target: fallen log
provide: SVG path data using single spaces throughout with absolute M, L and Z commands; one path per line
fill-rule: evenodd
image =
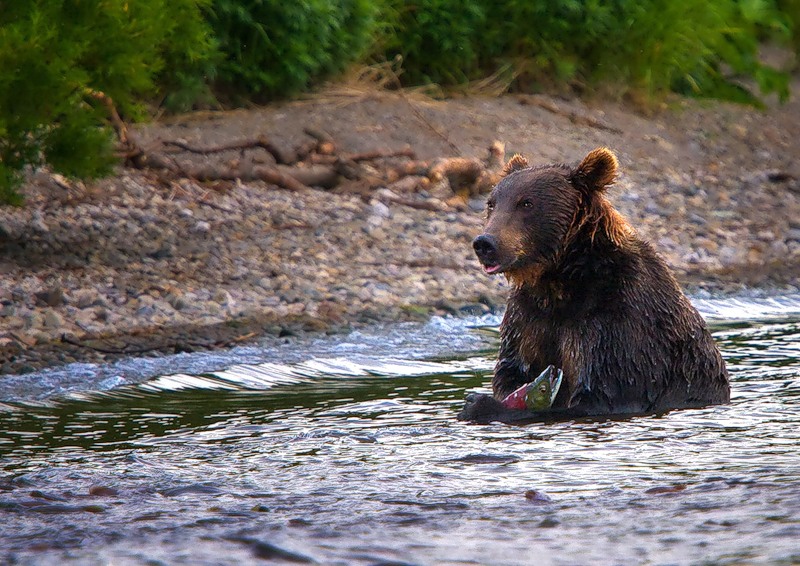
M 504 145 L 497 140 L 489 147 L 487 158 L 444 157 L 431 162 L 417 160 L 412 148 L 372 150 L 354 153 L 339 153 L 335 142 L 328 132 L 308 126 L 303 132 L 312 139 L 293 150 L 281 148 L 265 135 L 212 146 L 198 146 L 181 139 L 159 141 L 147 147 L 125 126 L 110 97 L 98 91 L 87 91 L 87 95 L 102 103 L 106 107 L 118 138 L 117 154 L 124 159 L 128 167 L 152 171 L 164 183 L 173 185 L 176 178 L 186 178 L 204 182 L 225 181 L 262 181 L 292 191 L 302 191 L 314 187 L 358 194 L 367 199 L 372 197 L 377 189 L 389 187 L 387 199 L 394 203 L 427 210 L 442 210 L 450 207 L 444 201 L 453 196 L 465 202 L 467 197 L 486 192 L 503 177 Z M 231 151 L 240 152 L 241 156 L 226 163 L 212 162 L 197 164 L 178 159 L 178 153 L 186 152 L 206 157 Z M 261 148 L 272 156 L 275 164 L 256 165 L 255 158 L 244 158 L 244 152 Z M 402 197 L 396 193 L 408 195 L 424 191 L 438 197 L 424 200 Z M 164 152 L 164 148 L 173 149 L 171 153 Z M 455 200 L 451 206 L 459 206 Z
M 185 170 L 185 175 L 200 181 L 234 181 L 238 180 L 245 181 L 262 181 L 276 185 L 287 190 L 298 191 L 308 190 L 308 186 L 294 177 L 275 168 L 263 166 L 254 166 L 245 164 L 235 169 L 231 168 L 224 169 L 210 165 L 205 165 Z

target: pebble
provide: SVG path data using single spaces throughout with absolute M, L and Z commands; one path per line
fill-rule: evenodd
M 377 200 L 372 199 L 371 203 L 371 209 L 372 215 L 381 218 L 391 218 L 391 212 L 388 206 L 382 202 Z
M 58 329 L 64 327 L 64 321 L 61 315 L 53 310 L 49 309 L 44 312 L 43 321 L 44 327 L 48 329 Z
M 0 225 L 7 238 L 26 243 L 24 249 L 9 245 L 0 265 L 0 348 L 29 348 L 35 342 L 53 340 L 65 333 L 94 336 L 139 334 L 157 336 L 167 328 L 200 327 L 244 318 L 263 319 L 260 328 L 270 328 L 276 334 L 350 323 L 423 316 L 438 305 L 440 312 L 458 316 L 482 314 L 501 310 L 509 287 L 502 277 L 484 276 L 473 257 L 471 241 L 483 224 L 486 194 L 473 197 L 464 212 L 420 210 L 391 202 L 398 197 L 380 188 L 367 203 L 358 196 L 317 191 L 295 193 L 244 182 L 218 191 L 183 181 L 178 190 L 153 184 L 148 176 L 124 170 L 117 178 L 103 181 L 81 198 L 54 206 L 40 206 L 42 195 L 31 208 L 0 208 Z M 734 173 L 722 167 L 730 158 L 720 154 L 717 169 L 681 167 L 658 155 L 636 162 L 619 147 L 625 171 L 608 196 L 644 238 L 652 242 L 678 272 L 731 268 L 730 280 L 736 281 L 736 269 L 774 264 L 797 265 L 800 261 L 800 195 L 771 180 L 765 172 L 779 169 L 778 163 L 738 164 Z M 717 159 L 709 140 L 702 136 L 678 144 L 667 129 L 648 142 L 648 147 L 672 147 L 674 152 L 693 151 Z M 48 363 L 47 353 L 34 359 L 0 357 L 0 371 L 17 371 L 25 365 Z M 427 197 L 448 198 L 452 193 L 445 181 L 428 186 Z M 69 352 L 79 358 L 87 353 Z
M 212 300 L 221 305 L 231 308 L 235 306 L 236 302 L 229 291 L 222 289 L 218 289 L 215 293 Z
M 202 234 L 208 234 L 211 230 L 211 224 L 206 221 L 199 221 L 194 225 L 193 230 L 194 232 Z
M 58 306 L 64 303 L 64 295 L 61 287 L 56 286 L 48 289 L 47 290 L 34 293 L 37 304 L 44 306 L 48 306 L 53 307 Z
M 26 330 L 33 330 L 41 327 L 43 323 L 43 316 L 38 313 L 30 313 L 22 316 L 23 325 Z
M 72 293 L 72 301 L 79 309 L 85 309 L 89 307 L 100 303 L 101 301 L 99 294 L 95 289 L 80 289 Z

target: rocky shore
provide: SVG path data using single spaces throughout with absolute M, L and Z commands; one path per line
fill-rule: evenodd
M 336 332 L 371 322 L 422 319 L 434 313 L 473 314 L 503 308 L 506 282 L 483 275 L 469 245 L 482 225 L 483 197 L 475 197 L 461 208 L 444 204 L 436 211 L 405 206 L 376 195 L 281 190 L 261 182 L 204 184 L 188 179 L 167 183 L 146 172 L 120 169 L 114 177 L 84 186 L 37 171 L 25 188 L 27 203 L 23 208 L 0 207 L 0 373 L 17 373 L 66 362 L 212 348 L 309 332 Z M 180 139 L 195 143 L 220 143 L 262 134 L 289 148 L 302 142 L 304 125 L 326 130 L 349 152 L 412 147 L 422 160 L 449 155 L 482 156 L 493 140 L 505 141 L 507 153 L 522 152 L 534 163 L 577 160 L 601 144 L 617 150 L 624 172 L 608 196 L 644 237 L 655 243 L 685 285 L 727 293 L 748 286 L 796 287 L 800 262 L 800 104 L 796 101 L 762 111 L 726 104 L 679 101 L 648 118 L 619 103 L 551 99 L 543 105 L 524 97 L 468 98 L 440 102 L 413 99 L 401 94 L 365 92 L 322 96 L 307 101 L 255 110 L 189 115 L 139 128 L 143 140 Z M 221 162 L 237 158 L 236 151 L 213 156 Z

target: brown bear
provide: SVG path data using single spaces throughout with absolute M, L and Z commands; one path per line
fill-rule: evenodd
M 480 422 L 530 420 L 604 415 L 660 413 L 675 408 L 697 407 L 729 402 L 730 388 L 725 364 L 699 313 L 687 300 L 669 269 L 650 244 L 642 240 L 603 195 L 607 186 L 614 182 L 618 167 L 617 157 L 607 147 L 591 151 L 576 168 L 561 164 L 531 167 L 523 157 L 516 155 L 506 164 L 505 175 L 488 196 L 485 232 L 474 239 L 473 247 L 487 274 L 503 273 L 512 286 L 501 328 L 501 344 L 492 382 L 494 396 L 472 393 L 458 418 Z M 500 401 L 519 387 L 531 381 L 550 364 L 563 369 L 563 381 L 549 411 L 539 413 L 507 409 Z

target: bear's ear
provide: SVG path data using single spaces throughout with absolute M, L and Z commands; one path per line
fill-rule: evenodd
M 516 171 L 524 169 L 528 167 L 528 162 L 526 158 L 519 154 L 514 154 L 511 159 L 507 162 L 502 171 L 502 176 L 507 176 L 507 175 Z
M 615 180 L 618 169 L 618 160 L 614 153 L 608 148 L 602 147 L 590 152 L 577 167 L 571 176 L 574 183 L 579 187 L 591 192 L 601 190 L 608 185 L 612 184 Z

